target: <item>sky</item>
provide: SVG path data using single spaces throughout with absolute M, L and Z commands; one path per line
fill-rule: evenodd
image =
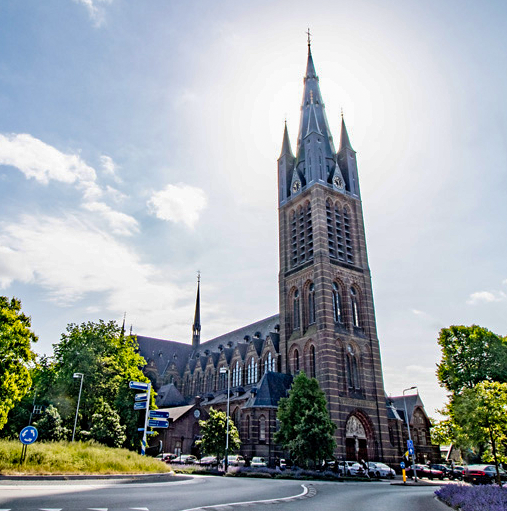
M 441 354 L 437 342 L 439 330 L 452 324 L 478 324 L 506 336 L 507 288 L 506 258 L 507 190 L 507 5 L 504 1 L 436 0 L 329 0 L 184 0 L 2 0 L 0 7 L 0 295 L 19 297 L 39 339 L 33 349 L 49 355 L 69 323 L 124 319 L 134 333 L 191 343 L 197 271 L 201 271 L 201 339 L 209 339 L 278 312 L 277 159 L 280 153 L 285 118 L 295 148 L 306 63 L 308 26 L 312 34 L 312 51 L 332 135 L 338 141 L 341 108 L 357 158 L 386 391 L 393 396 L 416 384 L 430 416 L 437 416 L 446 398 L 434 375 Z

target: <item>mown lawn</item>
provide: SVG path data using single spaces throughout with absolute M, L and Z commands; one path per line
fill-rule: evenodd
M 165 463 L 150 457 L 145 457 L 125 449 L 106 447 L 96 443 L 86 442 L 37 442 L 28 446 L 26 459 L 24 463 L 20 464 L 22 445 L 19 441 L 0 440 L 0 475 L 7 475 L 24 474 L 28 475 L 69 474 L 132 474 L 169 472 L 171 468 Z

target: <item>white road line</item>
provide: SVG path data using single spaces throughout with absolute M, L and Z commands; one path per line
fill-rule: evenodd
M 40 511 L 62 511 L 62 508 L 39 508 Z
M 108 511 L 108 508 L 87 508 L 88 510 L 93 511 Z
M 193 508 L 189 508 L 180 511 L 204 511 L 229 507 L 236 506 L 243 506 L 255 504 L 260 504 L 279 503 L 294 500 L 305 497 L 309 493 L 309 489 L 303 484 L 300 485 L 303 487 L 303 492 L 297 495 L 288 497 L 270 499 L 253 501 L 249 501 L 226 503 L 218 504 L 216 505 L 204 506 Z M 315 495 L 315 490 L 312 491 L 311 496 Z
M 130 507 L 129 509 L 133 510 L 142 511 L 149 511 L 149 508 L 145 507 Z

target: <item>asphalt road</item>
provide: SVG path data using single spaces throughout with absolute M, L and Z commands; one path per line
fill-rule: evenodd
M 39 481 L 33 482 L 3 481 L 0 485 L 0 511 L 198 511 L 207 511 L 239 509 L 246 507 L 264 510 L 272 508 L 281 511 L 322 511 L 342 509 L 349 511 L 392 511 L 398 509 L 414 511 L 449 511 L 449 508 L 434 498 L 435 487 L 428 486 L 416 487 L 391 486 L 388 482 L 348 483 L 306 481 L 211 477 L 196 477 L 184 480 L 176 478 L 169 482 L 129 484 L 118 480 L 69 482 L 55 481 Z

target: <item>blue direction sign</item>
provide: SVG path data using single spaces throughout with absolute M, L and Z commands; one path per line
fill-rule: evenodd
M 25 426 L 20 433 L 20 440 L 23 444 L 27 445 L 31 444 L 35 442 L 38 436 L 38 432 L 36 428 L 32 426 Z
M 146 393 L 139 393 L 135 395 L 135 401 L 146 401 L 147 399 L 148 394 Z
M 144 382 L 140 382 L 130 381 L 129 384 L 129 388 L 139 390 L 148 390 L 149 384 Z
M 156 410 L 151 410 L 149 413 L 149 418 L 152 419 L 168 419 L 169 417 L 169 412 L 162 411 Z
M 134 403 L 134 410 L 142 410 L 146 409 L 147 405 L 147 402 L 145 401 L 141 401 L 143 402 L 138 402 Z
M 407 440 L 407 447 L 410 455 L 414 455 L 414 448 L 413 441 L 411 440 Z
M 148 421 L 148 425 L 149 427 L 158 428 L 168 428 L 168 421 L 164 419 L 149 419 Z

